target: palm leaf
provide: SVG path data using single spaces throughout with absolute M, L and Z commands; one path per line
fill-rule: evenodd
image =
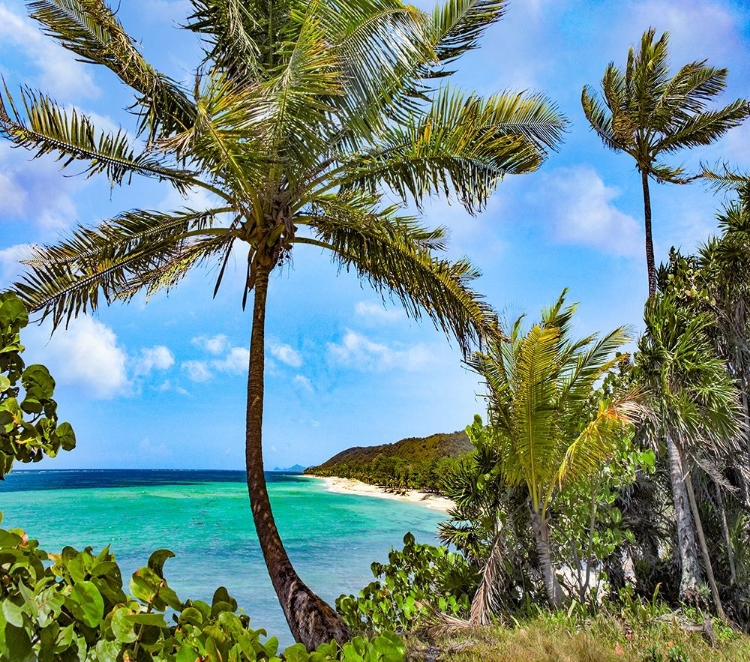
M 185 93 L 176 83 L 157 71 L 147 63 L 109 6 L 101 0 L 37 0 L 29 3 L 30 15 L 44 26 L 44 31 L 55 39 L 64 47 L 80 56 L 85 61 L 103 65 L 110 69 L 126 84 L 138 93 L 137 105 L 141 107 L 141 130 L 148 128 L 151 140 L 162 134 L 168 135 L 176 131 L 183 130 L 192 124 L 195 114 L 194 107 Z
M 97 130 L 90 118 L 75 109 L 69 112 L 61 107 L 48 97 L 27 88 L 21 89 L 21 98 L 27 119 L 21 117 L 6 86 L 4 99 L 0 94 L 0 133 L 17 145 L 35 151 L 37 157 L 49 153 L 56 154 L 63 168 L 75 163 L 85 163 L 84 172 L 89 176 L 100 173 L 105 173 L 112 185 L 130 181 L 133 174 L 156 178 L 161 181 L 168 181 L 183 194 L 190 185 L 201 185 L 192 172 L 169 167 L 162 160 L 147 152 L 136 154 L 128 139 L 126 132 L 120 129 L 114 134 Z
M 315 239 L 299 237 L 295 241 L 319 246 L 332 250 L 334 260 L 345 269 L 352 269 L 377 290 L 400 300 L 409 316 L 419 320 L 424 313 L 439 328 L 456 339 L 462 351 L 467 354 L 471 346 L 497 335 L 497 319 L 492 310 L 468 284 L 480 275 L 467 260 L 453 262 L 433 257 L 431 250 L 442 234 L 423 229 L 411 219 L 397 216 L 395 208 L 379 210 L 368 200 L 349 195 L 322 198 L 313 203 L 310 215 L 295 219 L 295 223 L 310 225 L 315 233 Z

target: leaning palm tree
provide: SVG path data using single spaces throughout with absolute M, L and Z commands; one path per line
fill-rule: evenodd
M 601 402 L 594 415 L 589 415 L 589 402 L 597 382 L 623 360 L 623 356 L 613 356 L 614 351 L 630 339 L 625 329 L 619 328 L 599 339 L 595 334 L 579 340 L 570 339 L 570 323 L 576 305 L 565 307 L 565 290 L 555 305 L 544 311 L 540 322 L 524 334 L 521 317 L 514 324 L 510 338 L 491 339 L 486 352 L 473 354 L 467 363 L 483 377 L 487 387 L 489 426 L 498 450 L 498 471 L 508 486 L 524 486 L 528 492 L 532 528 L 547 597 L 551 606 L 559 607 L 563 600 L 562 590 L 557 579 L 551 556 L 549 512 L 555 497 L 565 485 L 599 470 L 603 461 L 614 452 L 617 441 L 626 432 L 638 410 L 638 393 L 629 392 Z M 495 564 L 487 563 L 482 581 L 486 583 Z M 480 586 L 480 591 L 490 592 L 489 587 Z
M 606 147 L 631 155 L 641 176 L 644 205 L 645 241 L 650 299 L 656 292 L 656 271 L 652 235 L 652 220 L 649 177 L 661 182 L 684 184 L 691 180 L 682 167 L 673 167 L 661 162 L 662 157 L 684 149 L 713 143 L 728 130 L 739 125 L 750 113 L 750 102 L 741 98 L 720 109 L 708 109 L 708 103 L 726 88 L 727 70 L 706 66 L 706 60 L 685 64 L 673 77 L 669 77 L 667 31 L 656 41 L 653 27 L 643 34 L 639 52 L 630 49 L 624 73 L 610 62 L 602 79 L 603 104 L 588 85 L 582 89 L 582 106 L 587 119 Z
M 302 582 L 291 565 L 274 522 L 263 473 L 262 440 L 265 316 L 270 274 L 287 263 L 298 245 L 329 251 L 334 261 L 400 301 L 412 317 L 427 316 L 466 352 L 477 340 L 493 336 L 497 328 L 493 312 L 469 286 L 478 273 L 466 259 L 451 263 L 435 254 L 444 247 L 444 229 L 426 229 L 396 206 L 383 204 L 383 194 L 420 205 L 426 195 L 454 195 L 470 213 L 480 211 L 504 175 L 533 171 L 560 140 L 566 122 L 544 97 L 507 93 L 481 98 L 443 84 L 452 62 L 476 46 L 481 33 L 504 14 L 504 0 L 451 0 L 428 15 L 397 0 L 191 0 L 194 11 L 185 25 L 202 38 L 206 51 L 190 90 L 159 72 L 148 63 L 104 0 L 40 0 L 30 3 L 32 15 L 54 39 L 85 61 L 105 66 L 134 91 L 142 148 L 131 145 L 127 132 L 103 133 L 84 114 L 63 108 L 44 94 L 24 88 L 15 102 L 7 89 L 0 101 L 0 130 L 14 145 L 57 156 L 64 166 L 76 164 L 87 175 L 105 174 L 114 186 L 137 176 L 155 178 L 183 192 L 201 188 L 213 201 L 208 209 L 183 208 L 167 212 L 133 209 L 91 228 L 79 228 L 61 244 L 36 249 L 28 262 L 32 269 L 16 287 L 30 307 L 58 325 L 97 306 L 174 286 L 193 266 L 215 263 L 219 288 L 230 256 L 239 248 L 247 256 L 243 303 L 254 292 L 246 426 L 246 471 L 253 518 L 269 573 L 294 637 L 310 648 L 330 639 L 343 640 L 349 635 L 340 618 Z
M 658 447 L 665 450 L 669 469 L 678 545 L 677 553 L 681 571 L 679 598 L 692 603 L 696 600 L 702 577 L 698 556 L 699 547 L 717 613 L 723 617 L 722 607 L 695 497 L 691 473 L 702 466 L 710 470 L 716 459 L 743 451 L 737 441 L 741 437 L 743 416 L 737 389 L 722 360 L 717 357 L 707 332 L 712 320 L 708 314 L 688 312 L 680 308 L 672 295 L 660 294 L 647 302 L 645 314 L 646 332 L 640 341 L 635 363 L 637 379 L 648 389 L 652 409 L 656 415 L 650 433 Z

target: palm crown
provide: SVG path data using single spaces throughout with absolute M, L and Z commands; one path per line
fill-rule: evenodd
M 429 15 L 397 0 L 191 0 L 193 10 L 186 27 L 201 36 L 206 49 L 190 90 L 149 66 L 111 9 L 101 0 L 40 0 L 30 4 L 32 15 L 54 39 L 86 61 L 107 67 L 134 91 L 141 147 L 132 144 L 125 132 L 102 133 L 86 115 L 64 109 L 44 94 L 24 88 L 17 102 L 7 89 L 0 99 L 0 131 L 17 145 L 58 156 L 64 166 L 84 162 L 87 175 L 105 174 L 114 186 L 139 175 L 167 182 L 182 192 L 203 188 L 213 202 L 209 209 L 130 210 L 93 228 L 80 227 L 60 245 L 34 249 L 27 277 L 15 286 L 29 305 L 59 324 L 107 302 L 174 286 L 191 267 L 212 261 L 218 265 L 217 289 L 236 243 L 243 244 L 248 258 L 244 293 L 254 292 L 248 387 L 246 450 L 247 479 L 255 525 L 271 578 L 295 638 L 309 646 L 349 636 L 339 617 L 304 585 L 290 564 L 274 522 L 263 475 L 262 438 L 265 306 L 270 272 L 287 261 L 294 247 L 301 244 L 331 251 L 334 260 L 369 281 L 372 286 L 401 300 L 411 316 L 426 315 L 468 351 L 474 341 L 498 334 L 494 313 L 469 286 L 478 273 L 467 260 L 450 262 L 434 254 L 444 247 L 445 230 L 426 228 L 399 210 L 409 200 L 419 207 L 427 195 L 453 195 L 471 213 L 481 210 L 503 176 L 535 170 L 560 139 L 566 122 L 545 98 L 508 92 L 483 99 L 447 85 L 450 64 L 475 46 L 484 30 L 503 16 L 505 0 L 448 0 Z M 384 204 L 384 191 L 394 194 L 400 204 Z
M 504 2 L 450 2 L 430 16 L 391 0 L 359 2 L 276 2 L 267 17 L 265 4 L 196 0 L 188 28 L 202 35 L 208 48 L 191 93 L 147 64 L 115 16 L 100 0 L 55 0 L 32 3 L 33 15 L 65 46 L 87 60 L 107 66 L 133 88 L 146 146 L 142 151 L 130 144 L 126 133 L 99 132 L 84 114 L 66 111 L 49 98 L 31 90 L 21 91 L 22 113 L 7 92 L 0 114 L 3 132 L 18 145 L 59 155 L 64 165 L 85 160 L 88 174 L 105 173 L 115 185 L 137 174 L 166 181 L 179 189 L 202 188 L 211 193 L 215 207 L 161 212 L 133 209 L 92 229 L 81 228 L 59 246 L 35 250 L 31 274 L 18 287 L 30 306 L 52 314 L 55 322 L 97 305 L 99 293 L 110 300 L 174 285 L 191 266 L 214 258 L 224 264 L 236 240 L 248 245 L 247 291 L 252 289 L 259 266 L 266 270 L 284 261 L 296 243 L 331 249 L 342 264 L 366 275 L 373 285 L 396 293 L 415 314 L 422 309 L 466 346 L 489 328 L 481 328 L 488 309 L 465 286 L 477 273 L 466 260 L 451 264 L 433 258 L 430 252 L 443 246 L 444 230 L 426 230 L 393 206 L 381 205 L 382 183 L 403 200 L 453 192 L 471 213 L 480 209 L 504 174 L 532 171 L 560 137 L 564 124 L 552 105 L 539 97 L 505 94 L 482 99 L 442 84 L 434 90 L 429 83 L 446 75 L 446 66 L 474 45 L 483 28 L 501 16 Z
M 711 144 L 730 129 L 739 125 L 750 113 L 750 102 L 739 98 L 721 109 L 709 109 L 707 105 L 725 89 L 728 70 L 707 66 L 705 60 L 692 62 L 683 66 L 671 78 L 668 63 L 668 32 L 655 41 L 655 29 L 649 29 L 642 37 L 639 51 L 630 48 L 624 72 L 610 62 L 601 81 L 603 104 L 589 86 L 584 86 L 581 99 L 584 112 L 589 122 L 606 147 L 627 153 L 635 160 L 637 170 L 641 173 L 644 197 L 649 296 L 653 296 L 656 290 L 656 272 L 651 234 L 651 208 L 648 177 L 660 182 L 683 184 L 693 179 L 682 167 L 669 166 L 661 160 L 663 156 L 673 154 L 683 149 Z

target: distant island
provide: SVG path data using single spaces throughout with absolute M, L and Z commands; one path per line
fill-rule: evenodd
M 311 476 L 348 478 L 395 490 L 416 490 L 441 494 L 443 479 L 462 457 L 474 449 L 464 430 L 450 433 L 439 433 L 426 437 L 409 437 L 393 443 L 367 447 L 353 447 L 339 453 L 320 465 L 305 469 L 304 473 Z
M 273 473 L 298 474 L 303 474 L 307 468 L 299 464 L 296 464 L 292 466 L 287 468 L 281 468 L 277 467 L 273 469 Z

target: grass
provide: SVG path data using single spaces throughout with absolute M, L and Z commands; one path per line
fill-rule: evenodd
M 748 662 L 750 658 L 750 638 L 718 623 L 715 627 L 716 647 L 712 648 L 701 632 L 687 631 L 681 627 L 676 617 L 666 620 L 635 621 L 624 615 L 600 614 L 584 621 L 577 621 L 559 613 L 541 615 L 510 628 L 496 627 L 455 631 L 429 642 L 416 639 L 409 640 L 409 661 L 425 660 L 429 662 L 605 662 Z

